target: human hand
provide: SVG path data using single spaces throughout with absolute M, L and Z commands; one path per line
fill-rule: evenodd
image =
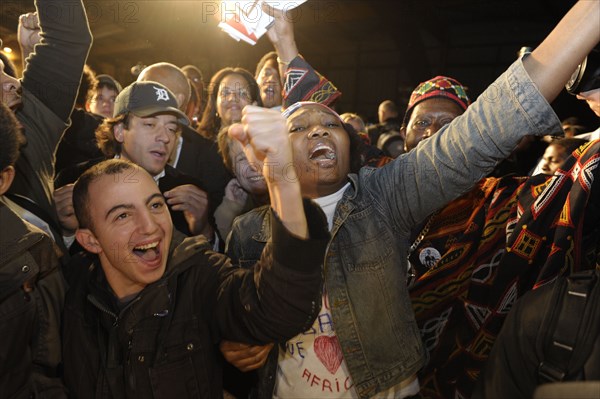
M 18 40 L 19 44 L 24 52 L 28 53 L 32 51 L 35 45 L 40 42 L 40 26 L 37 12 L 24 14 L 19 17 L 18 32 Z
M 250 164 L 263 163 L 262 173 L 268 186 L 271 205 L 274 212 L 280 217 L 283 224 L 291 234 L 304 239 L 308 237 L 308 227 L 302 203 L 301 189 L 300 184 L 293 161 L 292 147 L 284 117 L 279 111 L 255 106 L 246 106 L 242 113 L 242 124 L 235 124 L 230 126 L 228 132 L 229 136 L 239 141 Z
M 294 179 L 295 168 L 289 168 L 293 161 L 291 145 L 287 131 L 285 119 L 279 111 L 253 106 L 246 106 L 242 113 L 242 124 L 231 125 L 228 132 L 231 137 L 239 141 L 250 164 L 263 164 L 262 171 L 268 185 L 288 182 Z
M 286 63 L 291 62 L 298 54 L 298 50 L 295 42 L 294 27 L 289 14 L 281 10 L 275 8 L 267 3 L 263 3 L 263 11 L 274 17 L 274 23 L 267 31 L 267 36 L 276 50 L 280 59 Z
M 251 371 L 262 367 L 266 362 L 268 355 L 274 344 L 268 344 L 264 346 L 257 346 L 229 341 L 223 340 L 218 347 L 227 361 L 243 372 Z
M 272 43 L 278 43 L 282 40 L 294 40 L 294 27 L 290 17 L 281 10 L 277 9 L 265 2 L 262 5 L 262 10 L 274 18 L 274 22 L 267 32 L 267 36 Z
M 73 204 L 73 190 L 74 184 L 69 184 L 55 190 L 54 192 L 55 208 L 59 218 L 59 222 L 63 230 L 63 235 L 68 236 L 74 235 L 79 226 L 78 221 L 75 215 Z
M 229 199 L 229 200 L 234 202 L 243 206 L 246 202 L 248 197 L 248 193 L 244 190 L 237 179 L 233 177 L 229 182 L 225 188 L 225 198 Z
M 212 229 L 208 223 L 208 194 L 196 186 L 191 184 L 187 184 L 176 187 L 164 193 L 164 195 L 170 208 L 175 211 L 183 211 L 186 220 L 189 228 L 193 235 L 204 234 L 208 239 L 212 239 Z

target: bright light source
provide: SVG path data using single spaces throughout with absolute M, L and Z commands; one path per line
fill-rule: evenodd
M 13 52 L 12 48 L 8 47 L 4 47 L 3 50 L 6 54 L 11 54 Z

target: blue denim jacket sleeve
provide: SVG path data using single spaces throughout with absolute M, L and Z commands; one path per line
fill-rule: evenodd
M 419 144 L 416 149 L 404 154 L 384 167 L 372 172 L 372 176 L 364 181 L 364 187 L 371 192 L 373 200 L 382 213 L 390 216 L 392 224 L 399 234 L 407 235 L 410 228 L 433 212 L 472 188 L 474 184 L 491 172 L 496 164 L 508 156 L 524 135 L 542 135 L 556 132 L 561 129 L 559 120 L 546 100 L 539 92 L 522 65 L 522 61 L 518 60 L 487 89 L 464 113 L 442 129 L 435 135 Z

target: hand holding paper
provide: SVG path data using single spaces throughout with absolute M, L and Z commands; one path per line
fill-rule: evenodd
M 224 22 L 219 23 L 219 27 L 237 41 L 243 40 L 251 45 L 255 45 L 259 38 L 263 36 L 274 22 L 275 19 L 262 10 L 263 3 L 267 4 L 271 7 L 284 11 L 288 11 L 293 9 L 304 3 L 307 0 L 281 0 L 277 1 L 259 0 L 250 1 L 235 3 L 235 12 L 233 16 L 229 18 Z

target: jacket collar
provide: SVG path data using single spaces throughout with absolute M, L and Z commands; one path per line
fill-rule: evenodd
M 345 191 L 344 196 L 346 198 L 350 200 L 355 200 L 358 194 L 359 188 L 359 178 L 357 174 L 349 174 L 348 177 L 351 183 L 349 188 Z
M 348 177 L 351 183 L 344 193 L 341 201 L 336 209 L 333 222 L 332 235 L 335 234 L 343 222 L 355 207 L 353 201 L 357 198 L 359 185 L 358 183 L 359 177 L 355 174 L 349 174 Z M 258 242 L 266 243 L 269 239 L 271 235 L 271 212 L 267 211 L 265 215 L 262 219 L 263 221 L 260 230 L 256 233 L 252 235 L 252 239 Z
M 265 213 L 264 217 L 261 219 L 263 220 L 262 225 L 259 231 L 251 236 L 253 240 L 263 243 L 266 243 L 269 239 L 271 235 L 271 213 L 269 208 Z
M 146 287 L 133 299 L 125 306 L 119 310 L 117 305 L 118 301 L 110 289 L 104 277 L 103 271 L 99 263 L 95 268 L 90 284 L 87 299 L 100 313 L 109 316 L 110 322 L 114 326 L 119 325 L 127 331 L 133 329 L 139 321 L 151 317 L 167 317 L 170 311 L 171 301 L 170 290 L 168 284 L 168 280 L 162 279 Z
M 331 233 L 331 240 L 342 225 L 346 219 L 355 208 L 355 200 L 358 194 L 358 176 L 355 174 L 348 175 L 351 184 L 346 190 L 335 211 Z
M 126 330 L 130 330 L 141 320 L 151 317 L 167 317 L 171 311 L 171 299 L 175 296 L 176 284 L 176 278 L 171 277 L 180 274 L 197 263 L 193 255 L 200 250 L 211 247 L 203 236 L 185 238 L 182 234 L 175 234 L 170 247 L 168 264 L 165 273 L 161 279 L 145 287 L 135 298 L 119 311 L 117 303 L 117 299 L 110 289 L 97 256 L 94 256 L 92 271 L 88 284 L 88 301 L 100 311 L 111 316 L 114 322 L 118 321 Z

